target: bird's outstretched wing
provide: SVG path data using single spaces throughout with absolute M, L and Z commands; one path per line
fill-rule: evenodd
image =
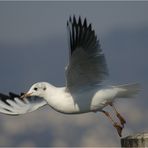
M 46 101 L 41 98 L 37 97 L 34 97 L 20 98 L 22 94 L 20 95 L 15 94 L 13 93 L 9 93 L 9 95 L 5 95 L 0 93 L 0 112 L 5 114 L 14 115 L 24 114 L 30 112 L 31 112 L 38 109 L 39 108 L 47 104 Z
M 90 23 L 88 26 L 86 18 L 82 21 L 80 16 L 78 20 L 77 21 L 74 15 L 72 19 L 70 16 L 68 23 L 67 21 L 68 34 L 69 33 L 70 53 L 69 64 L 66 69 L 67 89 L 71 91 L 88 86 L 94 85 L 97 84 L 103 80 L 108 74 L 107 66 L 106 63 L 104 55 L 101 48 L 100 47 L 99 40 L 98 40 L 94 30 L 93 31 L 92 27 Z

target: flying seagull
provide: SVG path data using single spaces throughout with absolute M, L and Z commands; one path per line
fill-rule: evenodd
M 48 105 L 57 111 L 66 114 L 79 114 L 91 112 L 101 112 L 108 117 L 120 136 L 122 136 L 122 130 L 126 121 L 122 116 L 117 110 L 114 105 L 114 101 L 119 98 L 130 98 L 137 94 L 139 90 L 139 84 L 135 83 L 116 86 L 102 86 L 101 82 L 108 76 L 108 71 L 106 62 L 105 57 L 100 46 L 99 40 L 98 40 L 94 30 L 92 29 L 92 25 L 87 23 L 86 17 L 84 20 L 80 17 L 78 19 L 74 16 L 69 18 L 67 22 L 67 27 L 69 35 L 69 50 L 70 48 L 69 57 L 69 63 L 66 69 L 66 87 L 56 87 L 46 82 L 40 82 L 33 84 L 27 93 L 22 94 L 18 95 L 13 93 L 9 93 L 9 95 L 0 94 L 0 112 L 5 114 L 14 115 L 24 114 L 36 110 L 44 105 Z M 105 111 L 103 107 L 111 106 L 115 114 L 120 121 L 117 122 L 113 119 L 109 112 Z

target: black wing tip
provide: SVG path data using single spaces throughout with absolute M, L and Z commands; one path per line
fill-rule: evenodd
M 6 95 L 2 93 L 0 93 L 0 99 L 1 101 L 9 106 L 12 106 L 6 101 L 9 99 L 11 99 L 9 95 Z
M 87 28 L 87 19 L 85 17 L 83 24 L 84 27 Z
M 9 96 L 12 98 L 16 98 L 14 97 L 20 98 L 20 95 L 16 94 L 12 92 L 9 92 Z
M 9 97 L 9 96 L 2 93 L 0 93 L 0 99 L 8 99 Z
M 0 93 L 0 100 L 4 102 L 6 104 L 10 106 L 12 106 L 6 101 L 9 100 L 15 101 L 15 98 L 20 98 L 20 95 L 16 94 L 12 92 L 8 92 L 10 93 L 7 95 L 6 95 L 2 93 Z
M 86 17 L 83 20 L 82 17 L 80 15 L 77 18 L 75 14 L 73 16 L 69 16 L 69 20 L 67 21 L 67 24 L 73 23 L 72 24 L 79 25 L 84 27 L 85 26 L 85 27 L 89 27 L 87 26 L 88 22 L 87 22 L 87 18 Z M 82 22 L 84 22 L 82 23 Z M 83 25 L 82 25 L 83 24 Z
M 83 20 L 81 16 L 76 17 L 75 15 L 72 16 L 70 16 L 68 22 L 67 20 L 67 25 L 69 33 L 69 37 L 71 54 L 72 56 L 72 54 L 75 50 L 77 47 L 81 47 L 86 49 L 87 48 L 92 48 L 97 47 L 98 40 L 97 39 L 97 35 L 96 37 L 95 32 L 92 28 L 92 24 L 88 22 L 86 16 Z

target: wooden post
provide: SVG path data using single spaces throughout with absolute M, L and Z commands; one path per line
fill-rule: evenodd
M 143 147 L 147 148 L 148 146 L 148 133 L 139 133 L 134 135 L 128 136 L 126 137 L 121 139 L 121 147 Z

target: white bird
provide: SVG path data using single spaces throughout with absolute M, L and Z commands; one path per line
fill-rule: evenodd
M 130 98 L 137 94 L 139 90 L 139 86 L 137 83 L 133 84 L 129 84 L 117 86 L 102 86 L 101 83 L 108 75 L 108 72 L 106 63 L 105 58 L 94 30 L 93 31 L 92 27 L 90 23 L 88 26 L 86 18 L 83 21 L 80 16 L 77 20 L 74 15 L 73 18 L 70 17 L 67 23 L 67 25 L 69 36 L 70 54 L 69 59 L 69 63 L 66 69 L 66 87 L 56 87 L 46 82 L 39 82 L 31 86 L 28 92 L 24 94 L 17 95 L 13 93 L 9 93 L 9 96 L 0 93 L 0 112 L 11 115 L 25 114 L 26 113 L 31 112 L 45 105 L 48 105 L 57 111 L 66 114 L 79 114 L 91 112 L 101 112 L 105 114 L 111 121 L 113 125 L 117 130 L 119 136 L 121 136 L 123 127 L 126 122 L 125 120 L 119 113 L 114 106 L 114 101 L 119 98 Z M 115 113 L 119 120 L 119 123 L 114 121 L 114 119 L 110 116 L 109 112 L 105 111 L 104 108 L 109 105 L 112 107 Z

